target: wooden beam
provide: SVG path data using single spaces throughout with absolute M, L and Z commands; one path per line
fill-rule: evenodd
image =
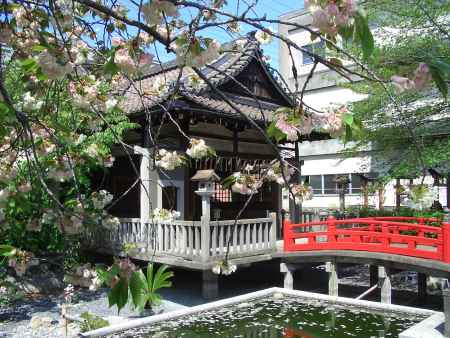
M 233 154 L 237 155 L 238 153 L 238 146 L 239 142 L 238 137 L 239 133 L 237 129 L 234 129 L 233 132 Z

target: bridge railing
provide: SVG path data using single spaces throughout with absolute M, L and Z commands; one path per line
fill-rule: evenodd
M 222 259 L 228 253 L 228 258 L 236 258 L 269 253 L 276 251 L 276 216 L 273 212 L 270 217 L 254 219 L 241 219 L 236 222 L 232 220 L 216 221 L 202 219 L 201 221 L 181 221 L 177 220 L 151 223 L 143 223 L 137 218 L 122 219 L 118 227 L 110 230 L 102 228 L 98 228 L 85 234 L 84 245 L 91 249 L 116 255 L 125 255 L 124 248 L 128 245 L 132 247 L 130 256 L 140 258 L 150 258 L 154 255 L 176 257 L 206 263 Z
M 292 224 L 288 219 L 284 225 L 284 251 L 342 250 L 366 251 L 396 254 L 437 260 L 450 263 L 450 223 L 443 223 L 439 226 L 433 226 L 427 224 L 440 222 L 438 219 L 401 217 L 361 218 L 338 220 L 331 216 L 325 221 L 321 221 L 298 224 Z

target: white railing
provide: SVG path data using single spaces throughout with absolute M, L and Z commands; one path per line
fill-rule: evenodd
M 212 257 L 217 258 L 225 256 L 227 252 L 230 258 L 247 256 L 251 255 L 269 253 L 274 251 L 276 247 L 276 222 L 275 216 L 270 218 L 248 219 L 243 219 L 236 222 L 234 220 L 218 221 L 209 221 L 209 252 L 203 253 L 204 257 Z
M 175 256 L 190 260 L 200 261 L 205 263 L 222 259 L 228 251 L 228 257 L 235 258 L 274 252 L 276 248 L 276 216 L 274 212 L 269 218 L 233 220 L 219 221 L 204 220 L 200 221 L 178 221 L 142 224 L 139 218 L 123 219 L 117 229 L 113 230 L 99 229 L 86 235 L 86 244 L 92 248 L 113 254 L 123 254 L 125 244 L 135 244 L 136 248 L 131 252 L 139 253 L 138 257 L 156 255 Z

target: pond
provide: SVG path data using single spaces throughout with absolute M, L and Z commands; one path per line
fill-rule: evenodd
M 275 294 L 256 300 L 188 316 L 182 317 L 119 333 L 108 337 L 157 337 L 161 338 L 190 337 L 226 337 L 309 338 L 378 337 L 398 337 L 399 333 L 412 326 L 425 318 L 427 316 L 407 313 L 386 312 L 379 312 L 358 307 L 333 303 L 321 300 L 316 300 L 279 294 Z

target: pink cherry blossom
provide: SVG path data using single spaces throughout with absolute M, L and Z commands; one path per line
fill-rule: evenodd
M 134 63 L 127 49 L 123 48 L 118 50 L 117 50 L 115 54 L 114 61 L 117 65 L 121 69 L 126 72 L 132 72 L 134 69 Z
M 288 141 L 294 141 L 298 140 L 298 129 L 296 128 L 285 120 L 284 117 L 280 117 L 276 123 L 276 127 L 285 134 Z
M 335 2 L 330 2 L 325 8 L 326 13 L 330 16 L 337 16 L 339 13 L 339 9 Z
M 400 93 L 406 90 L 409 90 L 415 88 L 415 82 L 405 77 L 395 75 L 391 77 L 391 82 L 392 80 L 393 84 L 397 90 Z
M 428 65 L 424 63 L 420 63 L 414 74 L 414 79 L 413 81 L 416 89 L 423 89 L 432 79 L 432 77 Z
M 298 128 L 299 133 L 302 135 L 308 135 L 312 132 L 313 126 L 313 122 L 311 117 L 307 116 L 305 116 L 302 122 Z
M 153 59 L 153 55 L 152 55 L 148 53 L 142 53 L 139 60 L 139 65 L 142 66 L 147 66 L 152 64 Z
M 117 37 L 113 37 L 111 41 L 112 45 L 113 46 L 117 47 L 119 46 L 123 46 L 125 45 L 125 41 L 121 38 Z

